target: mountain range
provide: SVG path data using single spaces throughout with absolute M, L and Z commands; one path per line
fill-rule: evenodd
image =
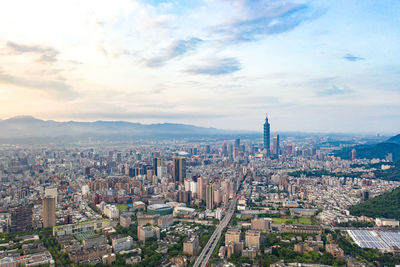
M 42 120 L 29 116 L 19 116 L 4 120 L 0 120 L 0 143 L 25 143 L 30 142 L 69 141 L 86 140 L 90 137 L 93 140 L 103 140 L 118 141 L 139 139 L 162 138 L 177 138 L 192 137 L 215 136 L 222 136 L 246 134 L 251 134 L 250 132 L 225 130 L 213 128 L 200 127 L 191 125 L 170 123 L 154 124 L 145 124 L 120 121 L 106 121 L 84 122 L 71 121 L 61 122 L 50 120 Z

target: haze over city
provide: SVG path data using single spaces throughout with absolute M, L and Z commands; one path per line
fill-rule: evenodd
M 67 267 L 346 267 L 400 266 L 400 1 L 345 0 L 341 1 L 315 0 L 8 0 L 0 4 L 0 267 L 36 266 Z
M 146 123 L 174 122 L 226 129 L 260 131 L 265 112 L 269 112 L 274 131 L 396 133 L 400 122 L 399 90 L 400 74 L 400 16 L 400 3 L 396 1 L 220 1 L 213 0 L 195 1 L 52 1 L 48 0 L 32 1 L 17 0 L 1 3 L 0 15 L 0 118 L 4 119 L 19 115 L 31 115 L 41 119 L 63 121 L 119 120 Z

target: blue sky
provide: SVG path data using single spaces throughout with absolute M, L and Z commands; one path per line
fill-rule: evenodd
M 16 0 L 1 4 L 0 13 L 0 82 L 0 119 L 20 115 L 32 115 L 42 119 L 90 121 L 97 120 L 122 120 L 147 123 L 174 122 L 229 129 L 261 130 L 265 114 L 269 113 L 272 131 L 289 131 L 395 133 L 400 132 L 400 1 L 270 1 L 230 0 L 176 1 L 90 0 L 86 1 Z

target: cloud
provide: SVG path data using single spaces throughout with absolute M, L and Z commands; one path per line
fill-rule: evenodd
M 330 96 L 336 96 L 349 94 L 354 92 L 352 89 L 345 87 L 340 88 L 336 86 L 333 86 L 329 89 L 323 90 L 316 92 L 317 96 L 327 97 Z
M 348 53 L 342 57 L 344 58 L 344 59 L 352 62 L 365 60 L 365 58 L 360 57 L 352 55 L 353 54 Z
M 162 55 L 149 59 L 146 63 L 148 67 L 158 67 L 163 65 L 168 61 L 172 59 L 183 55 L 190 51 L 195 50 L 197 47 L 203 40 L 198 38 L 193 37 L 191 38 L 178 40 L 172 43 L 162 54 Z
M 18 44 L 14 42 L 7 42 L 6 46 L 14 53 L 17 54 L 31 53 L 39 55 L 39 61 L 48 62 L 56 62 L 59 52 L 53 48 L 49 47 L 46 47 L 38 45 L 30 45 Z
M 215 76 L 228 74 L 241 70 L 241 66 L 239 61 L 235 58 L 221 58 L 223 59 L 218 59 L 214 60 L 210 63 L 206 64 L 202 66 L 198 66 L 192 67 L 186 70 L 188 72 L 194 74 L 198 74 L 211 75 Z
M 48 93 L 58 99 L 62 100 L 75 98 L 78 94 L 74 91 L 73 91 L 71 86 L 66 83 L 63 79 L 51 80 L 42 80 L 44 79 L 39 80 L 29 79 L 12 75 L 6 73 L 0 69 L 0 83 L 4 83 L 16 86 L 20 86 L 22 87 L 35 89 L 47 92 Z
M 227 37 L 228 41 L 253 41 L 257 39 L 262 35 L 268 35 L 277 34 L 289 31 L 293 29 L 305 21 L 318 17 L 320 13 L 312 11 L 309 5 L 289 2 L 291 1 L 255 1 L 248 0 L 246 1 L 241 1 L 240 9 L 247 13 L 245 17 L 233 17 L 230 22 L 215 27 L 212 31 L 216 34 L 221 34 Z

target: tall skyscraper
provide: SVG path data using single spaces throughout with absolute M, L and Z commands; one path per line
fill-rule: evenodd
M 50 196 L 45 196 L 42 201 L 43 215 L 43 226 L 44 228 L 53 227 L 56 225 L 56 200 L 54 197 Z
M 240 144 L 240 139 L 235 139 L 235 148 L 238 148 L 239 150 Z
M 186 177 L 186 159 L 183 157 L 175 157 L 174 160 L 174 177 L 175 181 L 183 184 L 184 180 Z
M 155 157 L 153 160 L 154 175 L 158 176 L 158 167 L 162 166 L 163 162 L 163 160 L 161 158 Z
M 273 153 L 275 156 L 279 156 L 280 152 L 279 136 L 278 134 L 275 134 L 273 138 Z
M 268 115 L 266 115 L 264 126 L 264 149 L 266 153 L 266 157 L 270 157 L 270 125 L 268 121 Z
M 225 140 L 222 146 L 222 153 L 224 157 L 227 157 L 228 155 L 228 149 L 226 141 Z
M 213 186 L 211 185 L 207 185 L 206 188 L 206 208 L 209 210 L 213 210 L 214 206 L 214 195 Z
M 198 187 L 198 195 L 199 199 L 204 200 L 206 200 L 206 191 L 205 193 L 206 185 L 207 181 L 206 178 L 202 177 L 200 177 L 197 179 Z
M 11 213 L 11 219 L 10 232 L 17 232 L 29 230 L 33 229 L 32 224 L 32 206 L 22 206 L 14 209 Z

